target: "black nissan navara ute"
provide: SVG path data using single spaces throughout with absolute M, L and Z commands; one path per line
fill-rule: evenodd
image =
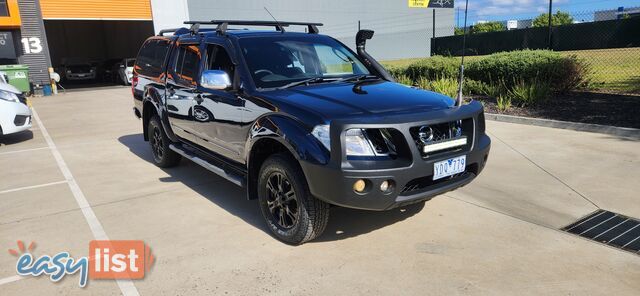
M 490 150 L 490 139 L 485 133 L 485 122 L 482 105 L 478 102 L 462 103 L 444 95 L 396 83 L 383 67 L 365 51 L 365 42 L 373 36 L 373 31 L 361 30 L 356 37 L 356 52 L 331 37 L 319 34 L 318 27 L 323 24 L 267 21 L 209 21 L 205 22 L 185 22 L 190 28 L 164 30 L 144 43 L 136 59 L 132 87 L 135 115 L 142 119 L 144 140 L 149 140 L 154 163 L 163 168 L 176 166 L 182 158 L 187 158 L 246 190 L 249 199 L 258 199 L 262 214 L 269 228 L 278 239 L 291 244 L 300 244 L 318 237 L 326 227 L 331 205 L 367 210 L 386 210 L 426 200 L 469 183 L 483 170 Z M 294 26 L 304 26 L 305 32 L 293 32 Z M 263 27 L 267 29 L 250 30 L 245 27 Z

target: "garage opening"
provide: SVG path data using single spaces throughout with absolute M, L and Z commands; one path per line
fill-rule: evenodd
M 61 77 L 60 85 L 66 88 L 75 88 L 130 84 L 133 64 L 138 51 L 145 39 L 154 34 L 153 21 L 127 20 L 45 20 L 44 22 L 52 65 L 54 69 Z

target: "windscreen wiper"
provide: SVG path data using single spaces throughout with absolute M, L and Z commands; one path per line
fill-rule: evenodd
M 326 80 L 325 78 L 321 77 L 315 77 L 307 79 L 306 79 L 299 81 L 293 82 L 280 87 L 280 89 L 285 89 L 290 88 L 296 86 L 303 85 L 307 85 L 315 83 L 325 82 Z
M 359 75 L 355 75 L 336 80 L 336 82 L 359 82 L 364 80 L 373 79 L 380 79 L 379 77 L 374 75 L 368 74 L 361 74 Z

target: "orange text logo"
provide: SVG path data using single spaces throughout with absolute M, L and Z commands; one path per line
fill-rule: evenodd
M 127 240 L 117 241 L 111 240 L 103 241 L 95 240 L 90 242 L 89 247 L 89 277 L 93 279 L 142 279 L 145 275 L 145 271 L 148 271 L 153 263 L 154 258 L 149 249 L 143 241 L 135 240 Z

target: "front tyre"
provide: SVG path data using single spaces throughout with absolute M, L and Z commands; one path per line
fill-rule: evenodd
M 286 155 L 277 154 L 268 158 L 263 164 L 259 175 L 258 186 L 258 192 L 259 202 L 262 214 L 270 230 L 277 238 L 286 243 L 298 245 L 311 240 L 321 235 L 327 225 L 329 214 L 329 205 L 324 202 L 313 197 L 310 193 L 303 173 L 294 159 Z
M 150 120 L 148 126 L 148 134 L 154 162 L 158 167 L 165 168 L 176 166 L 181 161 L 181 156 L 168 147 L 171 143 L 163 129 L 159 119 L 157 116 L 153 116 Z

